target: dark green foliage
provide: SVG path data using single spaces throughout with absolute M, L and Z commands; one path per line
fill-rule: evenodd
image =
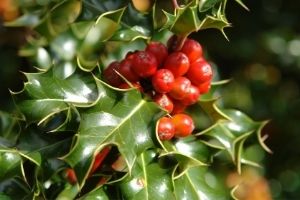
M 153 39 L 165 42 L 172 32 L 185 37 L 193 32 L 209 28 L 216 28 L 222 31 L 229 25 L 225 16 L 226 1 L 211 0 L 201 5 L 198 1 L 190 1 L 184 6 L 177 9 L 166 9 L 167 4 L 157 1 L 150 13 L 139 13 L 129 1 L 107 1 L 73 0 L 53 1 L 20 2 L 24 15 L 7 26 L 26 26 L 32 28 L 33 33 L 20 53 L 31 59 L 37 71 L 33 73 L 24 73 L 27 79 L 21 92 L 12 92 L 18 111 L 17 116 L 1 113 L 0 140 L 0 194 L 5 198 L 30 198 L 39 197 L 47 199 L 75 199 L 210 199 L 229 199 L 230 189 L 225 186 L 224 179 L 234 165 L 240 173 L 242 164 L 259 165 L 245 155 L 244 148 L 259 144 L 267 151 L 261 131 L 266 122 L 255 122 L 239 111 L 223 109 L 217 103 L 217 88 L 224 82 L 214 82 L 210 93 L 202 97 L 189 112 L 196 122 L 197 133 L 187 138 L 163 142 L 159 141 L 155 132 L 157 119 L 166 113 L 137 90 L 120 90 L 107 85 L 103 80 L 102 71 L 110 61 L 122 58 L 130 50 L 143 49 L 147 41 Z M 109 154 L 111 159 L 106 159 L 103 168 L 90 176 L 91 168 L 97 154 L 106 146 L 113 146 L 114 151 Z M 79 183 L 72 185 L 65 178 L 65 170 L 70 167 L 74 169 Z M 119 155 L 124 159 L 124 171 L 114 171 L 110 166 Z M 107 182 L 99 184 L 94 184 L 104 177 Z M 218 169 L 221 162 L 224 166 L 223 172 Z

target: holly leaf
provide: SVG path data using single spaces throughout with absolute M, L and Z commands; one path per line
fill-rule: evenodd
M 200 23 L 200 20 L 198 16 L 198 9 L 197 5 L 190 6 L 189 4 L 184 7 L 182 7 L 178 8 L 176 14 L 176 18 L 173 25 L 171 26 L 170 30 L 176 34 L 178 35 L 182 35 L 186 36 L 193 32 L 199 31 L 198 30 L 199 28 L 198 27 Z
M 104 200 L 108 200 L 110 199 L 108 195 L 106 193 L 103 187 L 98 187 L 100 188 L 97 188 L 93 190 L 82 197 L 78 199 L 81 200 L 87 200 L 91 199 Z
M 155 1 L 152 12 L 152 16 L 153 26 L 155 30 L 164 29 L 161 27 L 163 27 L 167 28 L 171 26 L 171 22 L 173 23 L 176 17 L 175 15 L 171 14 L 171 12 L 174 12 L 174 9 L 171 1 Z
M 199 25 L 198 30 L 201 30 L 211 28 L 215 28 L 221 31 L 225 38 L 228 40 L 228 39 L 224 31 L 224 28 L 229 27 L 231 26 L 229 22 L 227 20 L 225 14 L 224 7 L 226 3 L 226 1 L 224 4 L 220 4 L 219 8 L 215 11 L 213 11 L 211 15 L 207 15 Z
M 32 27 L 36 26 L 40 22 L 40 18 L 39 14 L 35 13 L 25 13 L 25 14 L 16 19 L 16 20 L 8 22 L 5 22 L 5 26 L 12 27 L 19 27 L 21 26 Z
M 153 130 L 153 123 L 156 118 L 162 115 L 161 111 L 155 103 L 146 101 L 141 95 L 139 91 L 133 90 L 123 93 L 120 97 L 110 96 L 113 92 L 106 86 L 102 85 L 101 97 L 96 105 L 90 109 L 81 111 L 81 120 L 79 130 L 76 136 L 76 141 L 70 153 L 63 158 L 67 162 L 74 168 L 81 187 L 82 187 L 89 172 L 93 158 L 104 146 L 112 144 L 117 146 L 120 152 L 126 161 L 130 173 L 137 156 L 145 150 L 153 145 L 151 137 Z
M 70 61 L 71 63 L 75 57 L 78 50 L 79 42 L 80 42 L 79 38 L 76 38 L 76 36 L 73 30 L 75 26 L 73 23 L 73 29 L 71 28 L 64 32 L 60 34 L 50 43 L 50 47 L 56 59 L 66 61 Z M 79 30 L 84 33 L 84 31 L 83 29 Z
M 110 40 L 113 41 L 117 41 L 130 42 L 137 39 L 141 38 L 143 39 L 147 39 L 149 38 L 146 34 L 141 32 L 138 30 L 134 30 L 134 28 L 127 28 L 123 27 L 117 31 L 116 32 Z
M 177 139 L 174 141 L 163 141 L 165 142 L 160 141 L 161 144 L 164 150 L 164 151 L 161 152 L 160 157 L 172 157 L 176 159 L 178 164 L 175 169 L 180 173 L 176 176 L 181 176 L 184 171 L 191 167 L 198 166 L 205 166 L 209 164 L 210 164 L 211 159 L 210 157 L 211 153 L 208 147 L 200 140 L 193 136 Z
M 22 175 L 21 169 L 22 171 L 20 164 L 22 161 L 20 154 L 11 150 L 11 151 L 8 149 L 3 149 L 3 147 L 1 147 L 0 150 L 0 159 L 1 163 L 0 170 L 0 180 L 4 180 L 15 176 L 22 176 L 21 173 Z
M 79 49 L 77 61 L 80 68 L 85 71 L 91 71 L 95 68 L 97 63 L 99 59 L 99 55 L 104 46 L 103 42 L 111 38 L 115 33 L 119 27 L 120 20 L 124 12 L 125 8 L 123 8 L 118 10 L 107 12 L 100 15 L 93 26 L 91 26 L 83 40 Z
M 0 146 L 4 146 L 4 145 L 9 147 L 13 146 L 16 143 L 20 133 L 21 129 L 20 125 L 18 121 L 19 120 L 17 117 L 13 117 L 11 114 L 0 111 Z
M 7 200 L 16 199 L 33 199 L 33 191 L 31 191 L 31 187 L 30 189 L 27 183 L 20 179 L 14 178 L 13 179 L 9 179 L 4 181 L 0 181 L 0 199 L 6 200 L 5 198 L 9 199 Z
M 199 6 L 199 12 L 204 12 L 209 10 L 210 9 L 215 7 L 215 5 L 223 1 L 224 0 L 210 0 L 206 1 L 203 1 L 199 2 L 198 8 Z
M 245 141 L 256 133 L 257 139 L 261 143 L 263 147 L 265 146 L 262 141 L 261 134 L 261 130 L 265 123 L 266 122 L 255 122 L 247 116 L 241 112 L 236 110 L 223 110 L 224 114 L 229 117 L 230 120 L 220 120 L 210 127 L 199 133 L 195 135 L 201 137 L 206 141 L 205 143 L 211 147 L 226 151 L 230 156 L 232 161 L 236 164 L 239 173 L 241 169 L 242 152 L 244 145 Z M 267 147 L 265 150 L 270 151 Z
M 212 99 L 208 100 L 202 100 L 197 103 L 199 105 L 200 105 L 203 110 L 211 120 L 212 122 L 216 122 L 222 120 L 226 120 L 231 119 L 225 113 L 221 111 L 219 107 L 218 107 L 216 103 L 218 99 Z
M 71 199 L 75 199 L 75 198 L 80 191 L 79 190 L 78 186 L 76 185 L 72 185 L 68 183 L 65 186 L 65 187 L 58 195 L 55 199 L 60 200 Z
M 66 117 L 67 122 L 70 118 L 70 114 L 74 108 L 74 106 L 79 107 L 87 107 L 92 105 L 96 102 L 100 95 L 97 89 L 97 85 L 93 77 L 89 74 L 77 73 L 65 79 L 58 78 L 54 75 L 52 70 L 45 73 L 25 73 L 28 80 L 25 84 L 23 90 L 19 92 L 12 92 L 15 101 L 19 109 L 23 114 L 28 123 L 36 122 L 40 124 L 50 119 L 54 116 L 60 113 L 64 113 Z M 63 121 L 56 127 L 54 129 L 65 123 Z
M 58 4 L 51 10 L 50 15 L 47 22 L 48 22 L 49 26 L 48 25 L 50 31 L 53 31 L 53 34 L 56 35 L 61 32 L 66 30 L 72 22 L 74 22 L 79 15 L 81 11 L 82 1 L 80 0 L 70 0 L 66 1 L 63 1 L 59 4 Z
M 156 155 L 155 152 L 150 150 L 143 153 L 138 157 L 132 169 L 132 172 L 120 183 L 120 187 L 123 195 L 124 195 L 125 199 L 146 199 L 144 200 L 153 199 L 159 200 L 170 199 L 174 199 L 174 197 L 171 177 L 169 171 L 160 167 L 158 163 L 153 161 Z
M 202 200 L 207 199 L 213 199 L 224 200 L 229 199 L 229 191 L 224 188 L 224 184 L 212 172 L 211 173 L 207 167 L 200 166 L 198 167 L 192 167 L 185 171 L 183 175 L 175 179 L 174 180 L 174 192 L 177 199 Z
M 89 0 L 83 0 L 82 3 L 82 11 L 80 17 L 79 16 L 80 21 L 85 21 L 92 20 L 100 15 L 104 13 L 112 10 L 116 10 L 121 8 L 125 6 L 129 3 L 129 1 L 119 0 L 114 0 L 113 2 L 110 0 L 103 0 L 99 1 Z

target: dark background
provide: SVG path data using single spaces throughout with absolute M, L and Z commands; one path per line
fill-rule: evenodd
M 255 120 L 272 120 L 263 131 L 270 136 L 266 143 L 274 153 L 270 155 L 264 155 L 264 174 L 269 184 L 274 199 L 299 199 L 300 195 L 300 96 L 299 84 L 300 70 L 300 1 L 268 0 L 255 1 L 251 0 L 244 0 L 250 11 L 243 10 L 235 1 L 228 1 L 227 18 L 232 24 L 232 28 L 227 28 L 225 31 L 230 41 L 228 42 L 217 30 L 205 30 L 191 36 L 197 38 L 203 46 L 210 59 L 217 64 L 221 79 L 232 79 L 231 83 L 223 88 L 222 100 L 226 107 L 237 108 L 248 114 Z M 17 53 L 19 46 L 25 42 L 26 29 L 7 28 L 0 25 L 0 110 L 11 112 L 14 108 L 8 88 L 15 92 L 21 89 L 23 77 L 20 71 L 26 71 L 29 65 L 25 59 L 19 57 Z

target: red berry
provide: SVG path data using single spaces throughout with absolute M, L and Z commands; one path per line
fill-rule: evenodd
M 123 59 L 125 60 L 121 61 L 119 69 L 120 74 L 124 76 L 128 81 L 133 82 L 137 82 L 139 80 L 139 76 L 137 74 L 136 75 L 132 69 L 132 59 Z
M 173 138 L 174 137 L 175 129 L 174 125 L 172 121 L 172 119 L 166 117 L 162 117 L 158 122 L 157 132 L 159 139 L 163 141 L 164 140 L 169 140 Z
M 123 81 L 121 77 L 116 72 L 116 71 L 119 72 L 120 68 L 120 63 L 117 61 L 113 61 L 115 62 L 110 63 L 108 67 L 103 71 L 103 75 L 106 81 L 111 85 L 116 87 L 116 86 L 120 85 Z
M 135 73 L 141 77 L 145 78 L 151 76 L 156 72 L 157 68 L 157 61 L 154 55 L 151 53 L 144 51 L 139 51 L 135 53 L 133 57 L 133 70 Z
M 173 74 L 175 78 L 183 75 L 188 71 L 190 63 L 188 58 L 184 53 L 180 52 L 174 52 L 170 54 L 169 55 L 166 60 L 163 68 L 169 69 Z
M 111 147 L 107 146 L 96 155 L 95 158 L 92 168 L 90 172 L 90 175 L 97 170 L 97 167 L 98 169 L 101 165 L 103 161 L 106 157 L 110 151 Z
M 191 134 L 195 128 L 193 120 L 189 115 L 183 114 L 177 114 L 173 116 L 172 121 L 174 123 L 175 129 L 175 136 L 178 137 L 185 137 L 191 135 Z
M 187 79 L 188 77 L 194 85 L 199 85 L 207 81 L 210 81 L 212 78 L 213 73 L 212 70 L 211 66 L 207 61 L 203 59 L 200 59 L 193 63 L 192 63 L 186 75 Z
M 188 94 L 191 84 L 190 80 L 185 77 L 179 77 L 175 79 L 172 90 L 169 93 L 169 95 L 175 99 L 180 100 L 182 99 Z
M 173 108 L 173 103 L 171 99 L 165 94 L 156 94 L 153 99 L 154 101 L 155 102 L 161 107 L 170 113 L 172 112 Z
M 191 105 L 197 102 L 199 98 L 200 94 L 199 90 L 196 86 L 192 85 L 191 85 L 186 96 L 181 100 L 184 105 Z
M 71 184 L 75 184 L 77 182 L 77 178 L 75 172 L 72 168 L 67 168 L 66 171 L 66 177 Z
M 130 51 L 128 52 L 127 53 L 125 57 L 125 59 L 133 59 L 135 53 L 139 51 Z
M 162 43 L 153 41 L 154 42 L 151 42 L 147 45 L 146 50 L 146 51 L 151 53 L 155 56 L 157 60 L 158 66 L 162 65 L 164 61 L 168 55 L 168 51 L 166 46 Z
M 183 113 L 185 110 L 187 106 L 182 103 L 181 101 L 177 100 L 172 100 L 173 104 L 173 110 L 171 114 L 174 114 L 172 115 L 176 114 Z
M 209 81 L 211 80 L 207 81 L 203 83 L 201 83 L 198 87 L 200 94 L 204 94 L 208 92 L 210 90 L 211 86 L 211 81 Z
M 171 71 L 167 69 L 160 69 L 153 75 L 152 79 L 152 83 L 154 90 L 160 93 L 165 93 L 170 92 L 173 87 L 174 81 L 174 77 Z
M 191 39 L 186 39 L 186 40 L 181 50 L 189 59 L 190 63 L 192 63 L 203 56 L 201 55 L 203 54 L 201 45 L 196 41 Z

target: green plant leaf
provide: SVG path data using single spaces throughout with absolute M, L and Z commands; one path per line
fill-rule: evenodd
M 37 122 L 41 124 L 55 115 L 59 113 L 64 113 L 67 117 L 73 108 L 73 106 L 82 107 L 87 107 L 93 105 L 99 97 L 99 95 L 96 83 L 93 77 L 89 74 L 83 74 L 77 73 L 65 79 L 61 79 L 53 75 L 52 69 L 45 73 L 27 73 L 25 74 L 28 80 L 25 84 L 24 89 L 21 91 L 16 93 L 12 93 L 17 106 L 24 115 L 28 123 Z M 65 119 L 68 120 L 68 117 Z
M 88 200 L 92 199 L 103 200 L 108 200 L 110 199 L 104 190 L 103 187 L 99 187 L 101 188 L 98 188 L 88 193 L 79 199 L 80 200 Z
M 62 200 L 75 199 L 75 198 L 79 192 L 79 189 L 77 185 L 66 184 L 64 190 L 60 192 L 56 198 L 58 200 Z
M 231 159 L 237 166 L 239 173 L 241 169 L 241 160 L 245 160 L 244 164 L 248 162 L 246 159 L 242 158 L 242 154 L 243 146 L 246 140 L 252 136 L 256 136 L 256 139 L 265 146 L 261 137 L 261 130 L 265 123 L 266 122 L 254 122 L 247 116 L 241 112 L 236 110 L 223 110 L 224 114 L 229 117 L 230 120 L 219 120 L 213 125 L 209 128 L 195 135 L 202 137 L 208 138 L 206 144 L 214 148 L 224 150 L 230 155 Z M 265 150 L 270 151 L 266 148 Z
M 75 34 L 70 29 L 60 34 L 56 37 L 53 40 L 50 44 L 51 49 L 56 59 L 62 60 L 65 61 L 73 61 L 73 60 L 75 57 L 78 49 L 79 43 L 80 42 L 78 38 L 76 38 Z
M 43 71 L 45 71 L 49 69 L 52 64 L 52 60 L 49 54 L 45 48 L 40 47 L 37 49 L 35 60 L 37 64 L 37 66 L 36 67 Z
M 199 12 L 204 12 L 214 7 L 216 4 L 221 2 L 222 1 L 224 0 L 207 0 L 205 1 L 200 1 L 198 7 L 199 5 Z
M 201 22 L 198 27 L 198 30 L 201 30 L 211 28 L 215 28 L 221 31 L 225 38 L 228 40 L 228 39 L 224 31 L 224 28 L 229 27 L 231 26 L 229 22 L 227 20 L 225 14 L 224 7 L 226 3 L 226 1 L 224 4 L 220 4 L 219 8 L 215 11 L 213 11 L 211 15 L 206 15 L 206 16 Z
M 98 104 L 85 112 L 81 111 L 81 120 L 79 130 L 76 136 L 76 142 L 70 153 L 64 157 L 64 160 L 68 162 L 75 170 L 80 184 L 82 186 L 90 169 L 90 166 L 94 155 L 98 152 L 105 146 L 111 144 L 116 145 L 123 156 L 127 164 L 130 172 L 137 156 L 145 150 L 153 145 L 151 137 L 154 130 L 151 125 L 158 116 L 161 116 L 160 109 L 153 102 L 149 102 L 143 99 L 139 91 L 133 90 L 126 92 L 119 97 L 110 97 L 111 90 L 103 86 L 102 94 Z
M 8 144 L 5 146 L 12 146 L 16 143 L 20 133 L 21 129 L 20 125 L 18 122 L 19 119 L 11 115 L 11 114 L 0 111 L 0 142 L 0 146 L 2 146 L 1 144 L 6 143 Z
M 210 157 L 211 153 L 208 147 L 200 140 L 193 136 L 189 136 L 191 137 L 177 139 L 173 142 L 167 141 L 161 143 L 165 151 L 161 152 L 160 157 L 168 156 L 176 159 L 178 163 L 178 165 L 176 169 L 179 173 L 184 171 L 191 167 L 198 166 L 204 166 L 208 165 L 212 161 Z M 179 176 L 181 175 L 180 173 Z
M 30 189 L 28 185 L 23 180 L 15 178 L 11 179 L 9 179 L 4 181 L 0 181 L 0 200 L 2 197 L 1 195 L 6 195 L 4 196 L 9 197 L 9 200 L 20 199 L 32 199 L 33 197 L 33 193 Z
M 79 15 L 81 11 L 82 0 L 65 0 L 58 4 L 51 10 L 49 19 L 48 20 L 48 24 L 49 22 L 51 28 L 55 35 L 67 29 L 69 25 L 70 24 L 76 20 L 76 19 Z
M 94 25 L 90 28 L 81 45 L 78 54 L 78 63 L 81 69 L 85 71 L 91 71 L 95 68 L 97 63 L 99 60 L 99 55 L 104 46 L 103 42 L 111 38 L 115 33 L 119 27 L 120 20 L 124 12 L 125 8 L 123 8 L 118 10 L 112 11 L 105 13 L 98 17 L 98 18 Z
M 0 160 L 1 164 L 0 169 L 0 180 L 6 179 L 9 178 L 16 176 L 22 176 L 21 173 L 21 168 L 20 164 L 22 160 L 20 154 L 16 153 L 18 152 L 10 151 L 7 149 L 0 148 Z
M 40 16 L 35 13 L 25 13 L 25 14 L 21 16 L 15 20 L 10 22 L 6 22 L 5 25 L 5 26 L 12 27 L 21 27 L 19 26 L 33 27 L 37 25 L 40 21 Z
M 224 200 L 229 199 L 229 192 L 224 188 L 224 184 L 213 173 L 209 171 L 207 167 L 201 167 L 193 167 L 186 170 L 184 174 L 178 178 L 174 180 L 174 192 L 177 200 L 178 199 L 201 200 L 209 199 L 213 199 Z
M 130 2 L 127 0 L 114 0 L 113 2 L 110 0 L 103 0 L 99 1 L 91 0 L 83 0 L 82 2 L 83 6 L 82 7 L 82 11 L 80 16 L 80 20 L 83 21 L 92 20 L 102 14 L 106 12 L 119 9 L 127 5 Z
M 217 103 L 216 105 L 217 99 L 211 99 L 209 100 L 202 100 L 197 103 L 199 105 L 200 105 L 203 110 L 211 120 L 212 122 L 216 122 L 220 120 L 226 120 L 230 119 L 225 113 L 221 111 L 219 107 L 218 108 Z
M 151 151 L 146 151 L 139 156 L 132 169 L 132 172 L 122 181 L 120 185 L 122 193 L 126 199 L 146 199 L 144 200 L 153 199 L 159 200 L 170 199 L 174 199 L 174 195 L 172 191 L 173 191 L 172 182 L 169 170 L 163 169 L 155 162 L 152 161 L 155 156 L 155 152 Z
M 165 28 L 172 26 L 170 22 L 172 22 L 175 20 L 176 16 L 172 14 L 169 13 L 174 12 L 174 9 L 171 1 L 155 1 L 152 12 L 153 27 L 157 30 L 162 29 L 162 27 L 166 27 Z
M 187 6 L 178 9 L 176 14 L 176 18 L 174 22 L 174 23 L 170 29 L 173 32 L 178 35 L 181 35 L 186 36 L 193 32 L 198 31 L 198 27 L 200 23 L 200 19 L 198 17 L 198 9 L 197 5 L 192 6 L 188 5 L 185 5 Z

